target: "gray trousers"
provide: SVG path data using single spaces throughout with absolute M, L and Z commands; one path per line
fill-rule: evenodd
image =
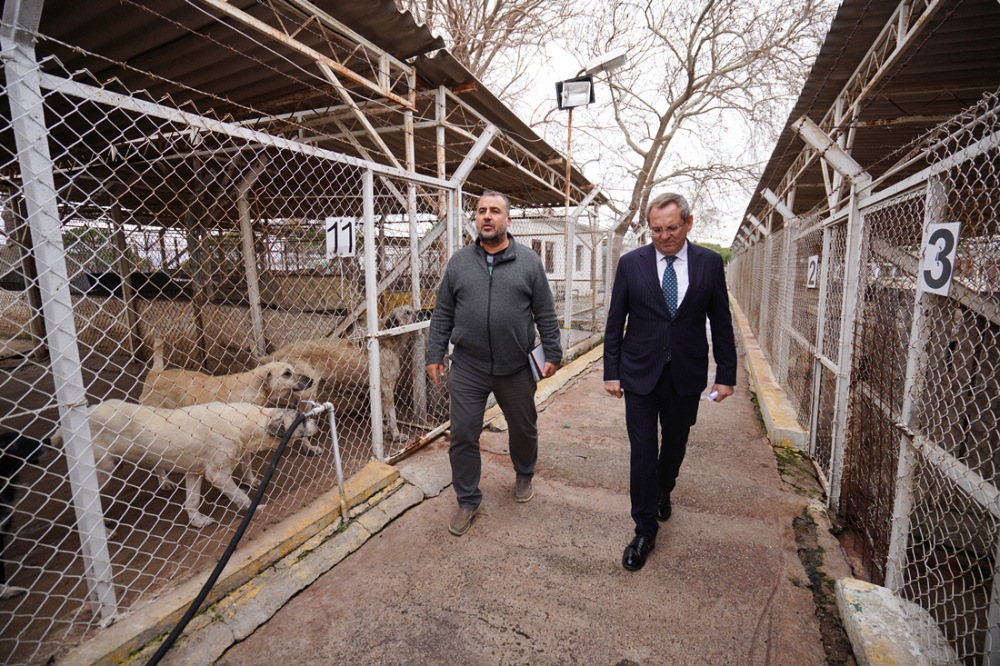
M 529 367 L 510 375 L 490 375 L 452 358 L 449 376 L 451 419 L 451 438 L 449 451 L 454 489 L 460 506 L 475 510 L 483 500 L 479 486 L 481 471 L 480 438 L 487 401 L 490 393 L 494 394 L 508 424 L 509 452 L 517 478 L 531 478 L 535 471 L 538 450 L 537 413 L 534 401 L 536 385 Z

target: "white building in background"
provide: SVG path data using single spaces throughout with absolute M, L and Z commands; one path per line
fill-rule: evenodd
M 565 296 L 566 268 L 566 219 L 560 216 L 540 217 L 514 217 L 510 230 L 519 243 L 531 248 L 541 259 L 557 300 Z M 596 220 L 582 218 L 575 223 L 573 259 L 574 268 L 572 289 L 576 296 L 585 296 L 603 293 L 606 276 L 608 230 L 598 226 Z

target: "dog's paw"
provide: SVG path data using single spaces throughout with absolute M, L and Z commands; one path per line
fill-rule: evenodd
M 173 490 L 178 487 L 176 482 L 172 481 L 166 477 L 161 477 L 159 481 L 159 489 L 164 490 Z
M 246 486 L 251 489 L 256 489 L 261 485 L 261 480 L 259 476 L 253 475 L 248 475 L 244 477 L 243 481 Z
M 27 588 L 3 584 L 0 587 L 0 599 L 5 600 L 13 599 L 25 594 L 29 591 Z
M 194 527 L 200 529 L 208 526 L 216 522 L 215 520 L 208 516 L 196 512 L 192 512 L 189 516 L 190 524 Z
M 400 432 L 392 436 L 392 440 L 395 442 L 404 442 L 408 440 L 408 436 Z
M 301 453 L 308 456 L 312 456 L 321 455 L 324 451 L 323 446 L 303 442 L 300 448 Z

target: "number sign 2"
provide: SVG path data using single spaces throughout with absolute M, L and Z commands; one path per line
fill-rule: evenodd
M 813 255 L 808 257 L 808 266 L 806 287 L 809 289 L 814 289 L 818 287 L 820 263 L 820 259 L 819 255 Z
M 935 223 L 927 225 L 923 242 L 919 272 L 920 286 L 924 292 L 948 296 L 954 271 L 954 262 L 957 251 L 960 223 L 955 221 L 947 223 Z
M 353 219 L 337 218 L 326 218 L 326 258 L 330 259 L 334 257 L 353 257 L 355 253 L 355 228 Z

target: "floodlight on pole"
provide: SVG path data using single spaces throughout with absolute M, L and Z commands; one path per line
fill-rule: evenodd
M 568 109 L 567 126 L 566 176 L 565 193 L 565 212 L 567 243 L 565 290 L 566 300 L 563 325 L 566 332 L 565 348 L 569 347 L 569 336 L 572 311 L 572 283 L 575 255 L 573 226 L 574 222 L 570 218 L 572 114 L 575 106 L 583 106 L 595 102 L 593 81 L 593 77 L 602 72 L 609 72 L 627 63 L 627 52 L 623 47 L 606 53 L 589 62 L 578 74 L 575 78 L 556 83 L 558 109 Z

